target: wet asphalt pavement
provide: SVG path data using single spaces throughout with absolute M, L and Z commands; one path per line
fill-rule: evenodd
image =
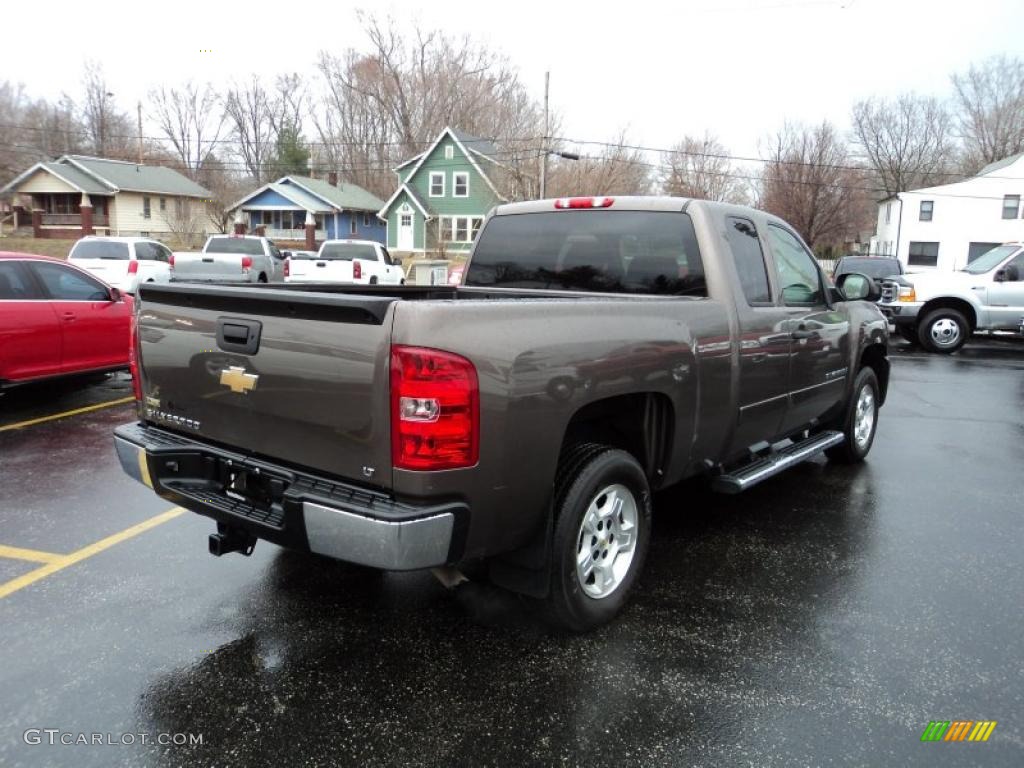
M 893 342 L 893 383 L 869 461 L 854 468 L 809 462 L 738 497 L 712 496 L 697 482 L 658 497 L 652 548 L 639 591 L 619 621 L 587 637 L 551 637 L 522 601 L 475 583 L 449 593 L 428 573 L 378 575 L 259 543 L 252 558 L 208 556 L 209 520 L 185 513 L 0 599 L 0 766 L 623 765 L 1023 765 L 1024 749 L 1024 343 L 976 342 L 952 358 L 925 355 Z M 110 429 L 132 418 L 131 406 L 118 406 L 0 433 L 0 545 L 67 554 L 168 510 L 168 504 L 122 474 L 111 446 Z M 12 393 L 0 400 L 0 426 L 131 394 L 122 375 L 111 380 Z M 988 743 L 922 743 L 919 738 L 930 720 L 998 720 Z M 25 744 L 26 729 L 56 729 L 67 734 L 135 734 L 130 745 Z M 202 734 L 202 745 L 142 745 L 140 733 Z M 0 557 L 0 587 L 39 564 Z

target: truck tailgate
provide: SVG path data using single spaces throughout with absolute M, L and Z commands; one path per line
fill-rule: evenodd
M 391 488 L 388 385 L 391 306 L 396 298 L 206 285 L 146 285 L 141 293 L 138 329 L 144 414 L 148 421 L 199 439 L 206 439 L 258 456 L 383 488 Z
M 174 252 L 174 277 L 178 280 L 186 280 L 190 279 L 208 281 L 238 281 L 243 279 L 242 262 L 242 256 L 238 254 L 187 252 Z
M 353 262 L 349 260 L 335 259 L 306 259 L 293 257 L 290 263 L 290 273 L 289 282 L 323 282 L 352 283 Z

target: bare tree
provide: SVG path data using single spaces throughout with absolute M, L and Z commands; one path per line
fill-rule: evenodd
M 189 81 L 180 88 L 161 87 L 150 92 L 150 99 L 159 131 L 172 145 L 179 161 L 190 178 L 195 178 L 215 149 L 224 129 L 227 116 L 216 93 L 210 84 L 201 87 Z
M 233 212 L 229 208 L 251 190 L 251 184 L 244 175 L 233 170 L 228 163 L 221 161 L 217 155 L 208 155 L 201 170 L 197 174 L 197 181 L 210 191 L 211 195 L 206 202 L 205 211 L 208 220 L 218 232 L 227 233 L 233 228 Z
M 934 98 L 926 98 L 908 92 L 892 100 L 868 99 L 855 104 L 852 111 L 853 138 L 867 164 L 872 168 L 879 184 L 887 196 L 910 189 L 947 183 L 956 179 L 948 170 L 955 151 L 949 116 L 943 104 Z
M 726 149 L 715 136 L 707 132 L 702 139 L 686 136 L 669 151 L 661 154 L 662 172 L 660 181 L 663 192 L 670 195 L 737 203 L 747 203 L 749 198 L 743 180 L 738 178 Z
M 101 65 L 94 61 L 86 61 L 83 82 L 84 95 L 80 108 L 81 121 L 91 151 L 97 156 L 119 159 L 131 156 L 134 143 L 133 139 L 134 131 L 128 116 L 117 108 L 114 96 L 110 91 Z
M 254 75 L 248 84 L 236 85 L 229 90 L 225 99 L 225 110 L 234 134 L 239 155 L 248 173 L 257 184 L 264 183 L 268 166 L 274 155 L 276 135 L 274 128 L 274 96 L 264 88 L 258 77 Z
M 981 166 L 1024 151 L 1024 60 L 1014 57 L 996 56 L 968 69 L 966 73 L 954 74 L 951 79 L 953 84 L 957 118 L 966 157 L 966 164 L 975 171 Z
M 637 195 L 648 194 L 651 189 L 651 166 L 642 151 L 631 147 L 623 130 L 615 140 L 605 145 L 599 154 L 582 154 L 579 160 L 567 160 L 555 158 L 548 173 L 547 195 L 551 197 L 616 195 Z
M 360 15 L 369 43 L 369 52 L 349 50 L 339 57 L 322 51 L 318 64 L 325 88 L 322 111 L 313 117 L 323 145 L 323 159 L 354 182 L 386 198 L 394 188 L 394 178 L 389 169 L 424 150 L 446 125 L 471 135 L 497 140 L 501 161 L 512 170 L 512 179 L 524 172 L 522 164 L 529 163 L 536 170 L 541 121 L 540 109 L 527 93 L 516 70 L 507 59 L 466 38 L 454 38 L 441 31 L 417 29 L 406 32 L 393 21 L 382 22 L 373 16 Z
M 760 203 L 764 209 L 788 221 L 812 248 L 823 249 L 856 237 L 859 231 L 870 223 L 864 219 L 869 209 L 868 189 L 863 182 L 863 174 L 850 169 L 850 161 L 847 149 L 833 125 L 826 121 L 814 127 L 787 124 L 767 141 L 765 164 L 762 174 Z
M 207 205 L 206 201 L 178 197 L 173 200 L 172 208 L 167 212 L 165 219 L 174 242 L 183 249 L 190 249 L 197 246 L 203 231 L 203 222 Z

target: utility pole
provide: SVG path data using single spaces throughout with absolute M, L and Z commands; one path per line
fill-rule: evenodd
M 540 186 L 539 195 L 540 199 L 544 199 L 546 192 L 546 180 L 548 157 L 549 110 L 549 91 L 550 73 L 548 70 L 545 74 L 544 103 L 544 135 L 542 139 L 541 155 Z
M 138 164 L 143 165 L 143 140 L 142 117 L 142 105 L 140 99 L 137 104 L 138 126 Z

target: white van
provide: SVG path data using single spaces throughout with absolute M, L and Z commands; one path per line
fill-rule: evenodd
M 71 249 L 68 259 L 72 264 L 84 269 L 124 292 L 134 294 L 140 282 L 168 282 L 173 262 L 172 252 L 163 244 L 151 239 L 136 237 L 87 236 L 77 241 Z

